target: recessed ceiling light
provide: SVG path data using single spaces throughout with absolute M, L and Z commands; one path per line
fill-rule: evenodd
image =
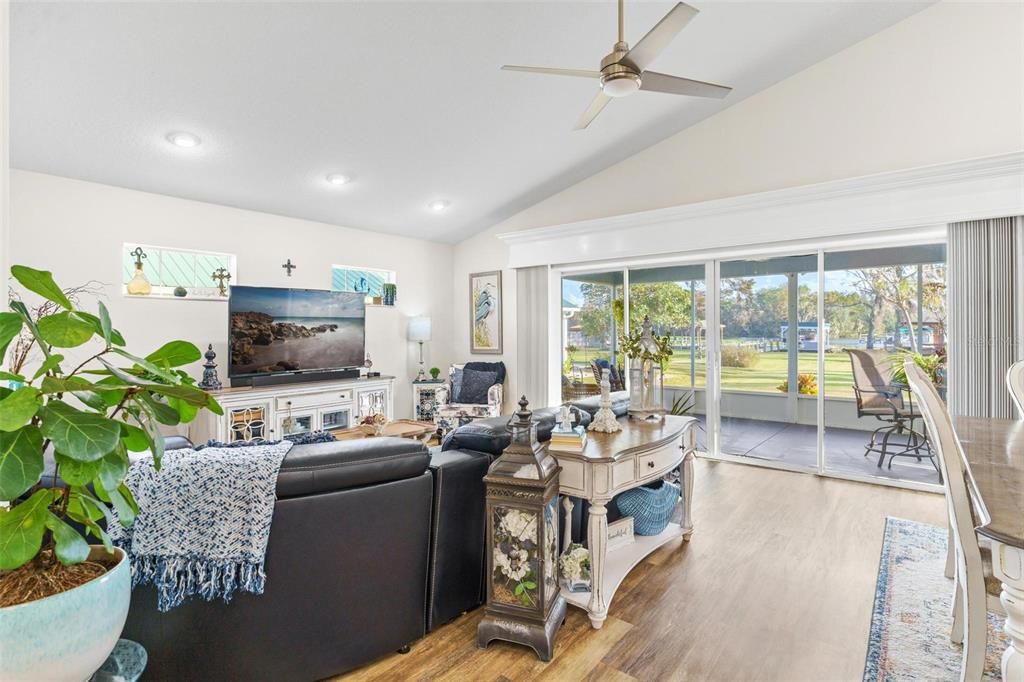
M 327 182 L 332 185 L 339 186 L 346 184 L 350 181 L 350 177 L 346 175 L 342 174 L 333 173 L 326 176 Z
M 172 132 L 167 135 L 167 140 L 176 146 L 184 148 L 192 148 L 200 145 L 202 140 L 196 135 L 188 132 L 176 131 L 177 132 Z
M 434 200 L 427 205 L 429 209 L 434 212 L 441 212 L 445 210 L 450 206 L 450 202 L 446 200 Z

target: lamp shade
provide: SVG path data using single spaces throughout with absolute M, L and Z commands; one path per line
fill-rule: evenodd
M 429 341 L 431 337 L 431 318 L 427 316 L 418 316 L 410 318 L 408 326 L 408 340 L 415 342 L 420 342 Z

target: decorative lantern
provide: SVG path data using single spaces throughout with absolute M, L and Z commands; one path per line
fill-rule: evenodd
M 487 598 L 484 617 L 478 627 L 478 647 L 485 648 L 494 638 L 532 647 L 542 661 L 551 661 L 555 635 L 565 617 L 567 601 L 561 596 L 558 578 L 558 476 L 561 469 L 554 457 L 549 454 L 547 445 L 538 443 L 536 428 L 525 395 L 519 402 L 520 409 L 511 425 L 511 443 L 491 466 L 484 480 L 486 487 L 487 561 Z
M 128 294 L 133 295 L 149 295 L 152 290 L 152 286 L 144 274 L 143 261 L 147 256 L 141 248 L 142 247 L 138 247 L 129 253 L 129 255 L 135 256 L 135 272 L 133 277 L 127 284 L 126 289 Z
M 663 383 L 664 373 L 663 364 L 671 352 L 668 337 L 655 338 L 652 331 L 652 323 L 649 317 L 645 315 L 639 337 L 631 337 L 627 342 L 626 352 L 630 360 L 629 376 L 630 380 L 630 395 L 629 416 L 640 419 L 661 419 L 665 415 Z

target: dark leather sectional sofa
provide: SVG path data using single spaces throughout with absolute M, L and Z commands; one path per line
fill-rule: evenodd
M 484 489 L 482 479 L 491 461 L 508 445 L 507 416 L 473 422 L 450 433 L 435 452 L 409 439 L 381 438 L 295 446 L 284 459 L 277 483 L 277 499 L 266 558 L 267 581 L 264 595 L 237 594 L 229 604 L 194 599 L 164 614 L 156 610 L 157 596 L 150 586 L 135 589 L 123 636 L 145 645 L 149 660 L 144 680 L 315 680 L 345 672 L 413 644 L 426 633 L 482 603 L 484 592 Z M 534 411 L 541 440 L 549 439 L 556 412 L 554 408 Z M 598 406 L 582 402 L 584 424 Z M 186 439 L 169 439 L 168 447 L 188 447 Z

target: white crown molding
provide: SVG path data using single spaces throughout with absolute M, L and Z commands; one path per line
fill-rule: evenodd
M 727 246 L 927 226 L 969 219 L 1024 213 L 1024 151 L 758 193 L 496 235 L 510 248 L 510 267 L 522 267 L 553 262 L 566 263 L 699 250 Z

